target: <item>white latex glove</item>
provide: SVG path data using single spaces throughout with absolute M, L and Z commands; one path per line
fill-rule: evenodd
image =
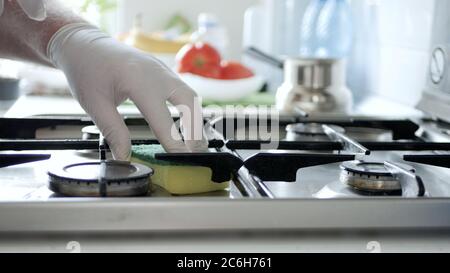
M 20 6 L 30 19 L 36 20 L 37 21 L 41 21 L 45 20 L 47 16 L 46 11 L 46 1 L 44 0 L 14 0 L 17 1 Z M 4 8 L 4 0 L 0 0 L 0 16 L 2 15 Z M 8 1 L 12 1 L 10 0 L 5 0 Z
M 116 107 L 129 98 L 134 101 L 140 111 L 144 116 L 157 137 L 167 152 L 203 152 L 207 150 L 207 141 L 204 137 L 201 105 L 194 91 L 181 81 L 173 72 L 157 59 L 136 49 L 126 46 L 105 34 L 93 26 L 86 24 L 70 24 L 59 30 L 51 39 L 48 46 L 48 56 L 57 68 L 63 70 L 68 80 L 73 94 L 93 120 L 107 140 L 116 160 L 128 160 L 130 156 L 130 138 L 128 130 L 122 118 L 117 111 Z M 184 143 L 175 127 L 166 103 L 168 101 L 176 106 L 182 114 L 181 121 L 183 126 Z

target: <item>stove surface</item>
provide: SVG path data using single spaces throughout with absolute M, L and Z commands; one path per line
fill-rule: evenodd
M 240 230 L 329 230 L 351 229 L 368 230 L 391 229 L 450 229 L 450 169 L 405 161 L 404 156 L 412 156 L 415 162 L 432 157 L 449 155 L 450 139 L 441 134 L 440 143 L 425 136 L 433 134 L 422 122 L 404 120 L 359 118 L 302 120 L 290 117 L 280 121 L 280 129 L 276 132 L 278 149 L 260 149 L 266 142 L 255 132 L 255 128 L 245 122 L 231 134 L 225 134 L 216 128 L 218 134 L 224 136 L 225 140 L 221 147 L 211 148 L 211 152 L 228 152 L 244 161 L 244 167 L 233 173 L 234 177 L 229 190 L 190 196 L 172 196 L 163 189 L 153 185 L 147 196 L 130 198 L 71 198 L 57 195 L 48 189 L 47 171 L 52 168 L 81 162 L 98 161 L 98 154 L 95 150 L 96 140 L 81 141 L 81 128 L 92 124 L 85 120 L 70 119 L 60 120 L 51 118 L 42 120 L 0 120 L 5 124 L 14 124 L 18 128 L 16 140 L 12 129 L 8 137 L 0 136 L 3 147 L 1 154 L 9 153 L 22 154 L 51 154 L 51 160 L 0 168 L 0 218 L 9 220 L 0 222 L 0 231 L 7 232 L 68 231 L 87 232 L 110 231 L 163 231 Z M 368 162 L 393 163 L 401 172 L 393 172 L 393 177 L 401 182 L 403 193 L 390 195 L 364 194 L 342 182 L 341 163 L 354 160 L 362 160 Z M 289 124 L 297 124 L 303 122 L 311 122 L 327 125 L 320 140 L 288 140 L 286 128 Z M 140 142 L 143 136 L 151 136 L 151 131 L 138 119 L 129 119 L 130 127 L 134 141 Z M 406 196 L 404 185 L 414 184 L 422 181 L 426 194 Z M 41 124 L 26 131 L 16 122 L 27 124 Z M 376 128 L 371 135 L 356 129 L 371 127 Z M 333 125 L 342 127 L 349 131 L 333 130 Z M 401 169 L 405 164 L 411 166 L 415 170 Z M 54 136 L 54 143 L 48 136 Z
M 51 153 L 52 156 L 50 160 L 43 162 L 36 162 L 14 166 L 6 168 L 0 169 L 0 178 L 2 182 L 0 184 L 0 202 L 46 201 L 53 200 L 60 200 L 69 201 L 77 199 L 56 194 L 49 189 L 49 182 L 48 171 L 54 169 L 61 169 L 65 166 L 71 165 L 79 163 L 96 162 L 97 153 L 90 151 L 79 152 L 75 151 L 57 151 Z M 205 197 L 236 198 L 240 196 L 239 192 L 233 185 L 229 190 L 189 196 L 192 197 Z M 136 197 L 138 199 L 167 197 L 174 198 L 178 197 L 173 196 L 164 189 L 156 185 L 152 185 L 147 195 L 148 196 Z M 89 198 L 92 200 L 98 199 L 99 201 L 103 198 Z M 36 151 L 38 154 L 46 151 Z

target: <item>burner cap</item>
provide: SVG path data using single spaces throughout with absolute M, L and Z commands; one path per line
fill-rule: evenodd
M 101 133 L 97 126 L 93 125 L 91 126 L 87 126 L 83 128 L 82 129 L 82 136 L 83 140 L 99 139 Z
M 325 130 L 324 132 L 323 125 L 325 124 L 315 123 L 299 123 L 295 124 L 291 124 L 286 127 L 286 131 L 289 133 L 293 133 L 301 135 L 309 135 L 313 136 L 318 135 L 326 135 Z M 342 127 L 334 125 L 328 125 L 332 127 L 336 130 L 336 131 L 341 133 L 345 133 L 345 129 Z
M 56 168 L 48 172 L 49 178 L 49 188 L 55 192 L 66 196 L 87 197 L 100 197 L 99 185 L 98 181 L 99 177 L 101 162 L 88 162 L 86 163 L 79 163 L 66 166 L 62 168 Z M 153 174 L 153 170 L 143 165 L 133 163 L 114 161 L 108 161 L 104 163 L 105 165 L 105 175 L 104 179 L 107 185 L 107 197 L 122 197 L 139 196 L 147 194 L 149 186 L 149 177 Z
M 385 165 L 384 163 L 374 162 L 353 161 L 351 162 L 345 162 L 341 164 L 341 182 L 357 190 L 365 192 L 378 193 L 382 192 L 386 193 L 400 191 L 402 190 L 401 183 L 394 176 Z

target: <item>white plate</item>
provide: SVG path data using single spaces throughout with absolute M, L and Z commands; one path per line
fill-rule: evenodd
M 221 102 L 234 101 L 244 98 L 259 91 L 263 87 L 265 80 L 260 76 L 254 76 L 250 78 L 235 80 L 222 80 L 207 78 L 188 73 L 181 73 L 180 76 L 183 81 L 196 91 L 198 95 L 205 99 L 219 101 Z

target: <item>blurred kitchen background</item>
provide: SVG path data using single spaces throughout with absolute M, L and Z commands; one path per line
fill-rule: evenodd
M 149 51 L 171 66 L 175 64 L 174 57 L 176 52 L 183 43 L 187 42 L 198 29 L 198 23 L 218 26 L 218 46 L 224 58 L 241 61 L 267 82 L 265 96 L 274 99 L 276 90 L 283 80 L 283 71 L 243 54 L 245 48 L 255 46 L 267 53 L 282 59 L 286 56 L 299 56 L 302 45 L 301 32 L 306 8 L 311 4 L 311 0 L 230 0 L 226 1 L 212 0 L 66 0 L 63 1 L 79 12 L 89 20 L 122 41 Z M 378 98 L 408 106 L 416 106 L 426 82 L 433 24 L 434 10 L 436 2 L 446 0 L 353 0 L 348 2 L 351 8 L 351 51 L 345 56 L 347 67 L 346 82 L 357 104 L 371 99 L 376 104 Z M 68 93 L 63 74 L 43 67 L 2 60 L 0 64 L 0 75 L 4 78 L 21 78 L 20 94 L 46 95 L 51 94 L 60 96 Z M 0 113 L 4 113 L 16 98 L 13 94 L 6 96 L 4 90 L 0 90 L 3 100 Z M 152 43 L 144 39 L 156 39 Z

